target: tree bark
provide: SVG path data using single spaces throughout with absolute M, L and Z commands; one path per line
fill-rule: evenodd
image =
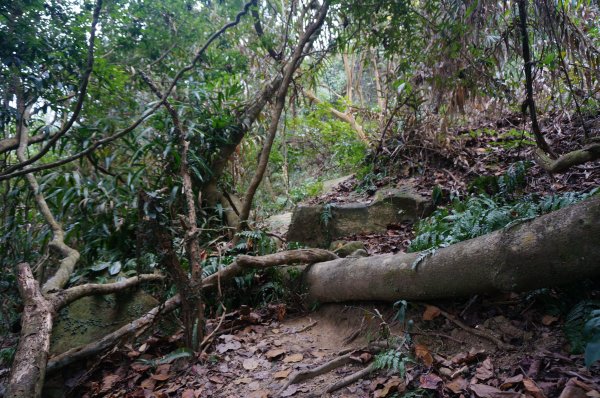
M 19 291 L 25 305 L 21 321 L 21 336 L 14 359 L 6 395 L 7 398 L 29 398 L 40 397 L 44 383 L 47 359 L 49 354 L 50 340 L 53 324 L 54 309 L 49 301 L 44 298 L 38 283 L 34 278 L 27 263 L 22 263 L 17 266 L 17 278 Z
M 311 301 L 326 302 L 358 301 L 362 300 L 375 301 L 420 300 L 504 291 L 524 291 L 544 287 L 554 286 L 600 275 L 600 195 L 582 202 L 518 225 L 440 249 L 413 266 L 422 253 L 380 255 L 362 258 L 345 258 L 312 265 L 304 275 Z
M 81 285 L 54 293 L 43 295 L 38 283 L 34 278 L 28 264 L 24 263 L 17 265 L 17 281 L 20 294 L 23 299 L 25 306 L 22 316 L 20 339 L 14 359 L 6 395 L 7 398 L 40 398 L 44 381 L 53 325 L 53 318 L 62 307 L 82 297 L 97 294 L 106 294 L 122 290 L 145 281 L 153 281 L 163 279 L 161 275 L 156 274 L 133 277 L 121 282 L 106 284 L 91 284 Z

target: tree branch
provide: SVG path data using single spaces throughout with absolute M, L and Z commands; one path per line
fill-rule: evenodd
M 72 287 L 68 289 L 59 291 L 50 295 L 48 299 L 52 302 L 53 308 L 57 311 L 63 307 L 85 296 L 98 295 L 103 295 L 121 291 L 127 288 L 139 285 L 140 283 L 163 280 L 165 276 L 158 274 L 142 274 L 142 275 L 131 277 L 125 280 L 117 282 L 105 284 L 86 284 Z
M 15 172 L 6 171 L 0 175 L 0 181 L 12 178 L 30 173 L 54 168 L 61 165 L 66 164 L 85 156 L 99 148 L 124 136 L 132 131 L 156 111 L 169 97 L 173 89 L 184 74 L 194 68 L 196 64 L 203 55 L 209 46 L 221 35 L 229 29 L 239 24 L 242 17 L 247 14 L 252 1 L 245 4 L 244 8 L 236 17 L 234 21 L 228 23 L 211 35 L 207 41 L 196 53 L 191 63 L 179 70 L 160 100 L 146 111 L 127 127 L 117 133 L 99 140 L 86 149 L 65 158 L 38 166 L 32 167 L 27 170 L 13 171 Z M 18 167 L 24 167 L 21 163 Z

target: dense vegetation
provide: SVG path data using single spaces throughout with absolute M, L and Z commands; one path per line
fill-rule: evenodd
M 28 262 L 45 293 L 90 282 L 105 283 L 161 270 L 170 280 L 154 292 L 164 300 L 182 292 L 186 344 L 195 349 L 203 339 L 203 314 L 214 315 L 226 307 L 292 298 L 289 286 L 266 271 L 258 279 L 253 272 L 236 279 L 236 290 L 205 297 L 200 293 L 203 279 L 233 262 L 238 254 L 267 254 L 278 250 L 272 239 L 254 225 L 266 217 L 291 208 L 301 201 L 321 194 L 323 180 L 355 173 L 357 193 L 364 194 L 400 178 L 415 179 L 443 208 L 418 225 L 410 250 L 416 251 L 442 247 L 526 220 L 593 195 L 593 186 L 578 183 L 593 180 L 595 170 L 583 170 L 572 194 L 566 184 L 555 192 L 535 192 L 535 180 L 543 178 L 541 170 L 558 173 L 600 158 L 597 121 L 600 107 L 600 9 L 597 1 L 551 2 L 428 1 L 420 2 L 391 1 L 227 2 L 176 0 L 72 0 L 64 2 L 17 0 L 0 3 L 0 268 L 0 335 L 9 333 L 18 321 L 22 301 L 17 291 L 16 264 Z M 471 185 L 452 186 L 449 176 L 433 181 L 432 170 L 439 168 L 461 174 Z M 493 166 L 480 170 L 463 154 L 469 144 Z M 403 369 L 402 358 L 380 357 L 377 366 Z M 47 281 L 60 268 L 67 271 L 64 279 Z M 597 311 L 587 327 L 597 337 Z M 0 350 L 0 362 L 8 360 L 13 347 Z M 562 132 L 562 119 L 572 123 Z

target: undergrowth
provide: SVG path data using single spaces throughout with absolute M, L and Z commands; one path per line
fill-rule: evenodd
M 508 172 L 492 181 L 477 179 L 476 184 L 484 183 L 488 189 L 490 181 L 497 194 L 492 195 L 481 193 L 463 200 L 455 200 L 447 207 L 438 209 L 429 217 L 418 223 L 415 229 L 415 237 L 408 248 L 409 252 L 422 252 L 415 263 L 434 253 L 436 249 L 446 247 L 459 242 L 480 236 L 502 228 L 508 228 L 550 212 L 574 204 L 599 193 L 599 187 L 587 193 L 570 192 L 542 197 L 531 195 L 517 197 L 516 193 L 524 186 L 527 164 L 519 163 L 510 168 Z M 585 352 L 586 365 L 589 366 L 600 358 L 600 304 L 596 301 L 582 300 L 570 310 L 565 319 L 565 334 L 571 344 L 571 350 L 575 353 Z

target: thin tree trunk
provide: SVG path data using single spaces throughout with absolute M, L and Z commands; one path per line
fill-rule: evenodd
M 268 162 L 269 155 L 277 132 L 278 126 L 285 103 L 288 88 L 291 83 L 293 75 L 300 65 L 302 60 L 318 35 L 320 28 L 323 24 L 329 7 L 329 2 L 325 0 L 316 15 L 316 20 L 309 25 L 299 40 L 294 52 L 284 68 L 282 82 L 277 93 L 271 114 L 269 126 L 266 139 L 260 155 L 259 162 L 256 172 L 245 195 L 242 207 L 240 211 L 240 222 L 238 230 L 245 228 L 248 219 L 254 196 L 263 178 Z
M 526 81 L 526 101 L 532 125 L 532 130 L 534 134 L 536 142 L 539 148 L 553 157 L 555 157 L 554 153 L 545 140 L 541 131 L 537 118 L 537 114 L 533 91 L 532 64 L 530 50 L 529 37 L 527 27 L 527 0 L 518 0 L 519 16 L 520 27 L 522 43 L 522 49 L 524 64 L 524 69 Z

